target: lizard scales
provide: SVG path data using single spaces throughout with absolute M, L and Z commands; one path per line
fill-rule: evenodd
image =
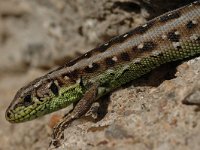
M 141 26 L 140 26 L 133 30 L 122 35 L 116 37 L 96 48 L 86 53 L 80 57 L 53 71 L 35 80 L 18 91 L 13 101 L 6 112 L 6 118 L 11 122 L 20 122 L 32 119 L 57 110 L 67 106 L 71 103 L 79 100 L 93 83 L 97 82 L 99 85 L 98 97 L 112 90 L 121 85 L 139 77 L 164 63 L 181 59 L 200 54 L 200 3 L 198 0 L 197 2 L 176 10 L 167 13 L 152 20 Z
M 6 112 L 6 119 L 12 123 L 21 122 L 33 119 L 63 108 L 72 103 L 79 102 L 82 98 L 86 102 L 81 104 L 84 106 L 88 103 L 87 109 L 93 101 L 116 88 L 149 72 L 155 68 L 165 63 L 191 57 L 200 55 L 200 1 L 197 1 L 191 4 L 173 11 L 169 12 L 154 19 L 141 26 L 138 27 L 131 31 L 116 37 L 96 48 L 86 53 L 80 57 L 49 73 L 33 81 L 19 90 L 8 108 Z M 83 114 L 86 110 L 81 113 L 81 106 L 79 109 L 79 116 Z M 66 125 L 66 123 L 62 123 L 62 125 Z

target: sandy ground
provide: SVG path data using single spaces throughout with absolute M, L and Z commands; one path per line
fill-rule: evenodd
M 34 0 L 30 1 L 24 0 L 0 0 L 0 99 L 1 103 L 0 108 L 0 150 L 47 150 L 52 130 L 50 126 L 53 114 L 29 122 L 18 124 L 11 124 L 5 120 L 5 111 L 18 89 L 35 78 L 40 76 L 58 66 L 68 61 L 73 57 L 85 52 L 114 36 L 125 32 L 143 23 L 147 20 L 181 4 L 180 0 L 168 2 L 159 0 L 145 1 L 145 2 L 130 0 L 93 0 L 89 1 L 85 0 Z M 101 108 L 98 112 L 98 117 L 96 121 L 90 117 L 85 117 L 74 122 L 65 132 L 65 144 L 59 149 L 81 149 L 85 150 L 92 149 L 104 150 L 105 149 L 137 149 L 146 150 L 150 149 L 163 150 L 181 149 L 182 150 L 198 150 L 200 147 L 200 118 L 199 107 L 196 105 L 186 105 L 181 102 L 199 103 L 200 92 L 200 57 L 181 62 L 168 64 L 159 68 L 139 79 L 115 91 L 103 99 L 100 103 Z M 60 115 L 65 113 L 65 110 L 55 113 Z

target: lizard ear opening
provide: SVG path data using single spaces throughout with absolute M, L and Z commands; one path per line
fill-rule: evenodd
M 58 95 L 59 91 L 58 86 L 53 82 L 49 88 L 52 92 L 54 95 Z

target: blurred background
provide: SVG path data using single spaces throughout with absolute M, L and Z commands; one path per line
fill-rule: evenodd
M 0 0 L 0 138 L 0 150 L 40 150 L 47 149 L 50 138 L 51 130 L 50 119 L 51 115 L 30 122 L 19 124 L 10 124 L 4 119 L 5 111 L 18 89 L 27 83 L 89 50 L 95 47 L 114 36 L 124 33 L 152 18 L 172 9 L 182 6 L 191 2 L 192 0 L 102 0 Z M 199 77 L 199 66 L 200 62 L 198 58 L 197 60 L 179 65 L 178 78 L 164 82 L 167 73 L 159 74 L 160 70 L 136 83 L 136 88 L 129 84 L 128 89 L 123 88 L 111 95 L 110 99 L 111 103 L 108 108 L 108 112 L 112 110 L 111 114 L 107 114 L 105 120 L 99 122 L 99 126 L 104 126 L 101 128 L 96 127 L 90 128 L 88 127 L 95 124 L 91 122 L 83 122 L 81 127 L 76 124 L 67 133 L 69 137 L 66 141 L 68 149 L 132 149 L 133 145 L 137 149 L 200 149 L 200 129 L 198 120 L 200 120 L 199 112 L 192 106 L 185 106 L 180 102 L 192 91 L 197 87 L 194 81 L 198 81 Z M 174 111 L 171 117 L 165 115 Z M 160 100 L 159 103 L 155 101 L 156 98 Z M 168 65 L 165 69 L 171 70 Z M 130 117 L 123 120 L 124 116 Z M 174 100 L 167 102 L 169 98 Z M 128 126 L 127 122 L 133 125 Z M 130 118 L 137 119 L 131 121 Z M 84 129 L 84 124 L 88 129 Z M 153 124 L 157 122 L 155 126 Z

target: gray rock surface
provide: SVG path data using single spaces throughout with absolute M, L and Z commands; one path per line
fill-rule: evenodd
M 61 0 L 0 0 L 0 7 L 0 98 L 1 102 L 0 109 L 0 150 L 46 150 L 48 146 L 52 129 L 52 116 L 61 115 L 66 113 L 65 109 L 50 115 L 29 122 L 18 124 L 10 124 L 4 119 L 5 111 L 12 99 L 18 89 L 35 78 L 40 76 L 59 65 L 68 61 L 73 57 L 85 52 L 91 49 L 115 35 L 121 34 L 145 22 L 147 18 L 156 15 L 150 13 L 148 9 L 142 5 L 141 1 L 131 0 L 94 0 L 90 1 L 82 0 L 65 1 Z M 65 132 L 65 137 L 64 146 L 58 149 L 84 149 L 82 150 L 96 149 L 100 150 L 107 149 L 124 149 L 128 150 L 135 149 L 148 150 L 146 149 L 165 150 L 171 150 L 175 149 L 186 150 L 198 150 L 200 147 L 200 115 L 199 110 L 200 82 L 200 57 L 176 63 L 170 63 L 159 68 L 139 79 L 116 90 L 101 101 L 92 108 L 95 110 L 101 105 L 97 118 L 91 118 L 97 114 L 88 113 L 88 116 L 75 121 Z M 146 3 L 156 3 L 156 6 L 162 5 L 161 0 L 153 1 L 146 1 Z

